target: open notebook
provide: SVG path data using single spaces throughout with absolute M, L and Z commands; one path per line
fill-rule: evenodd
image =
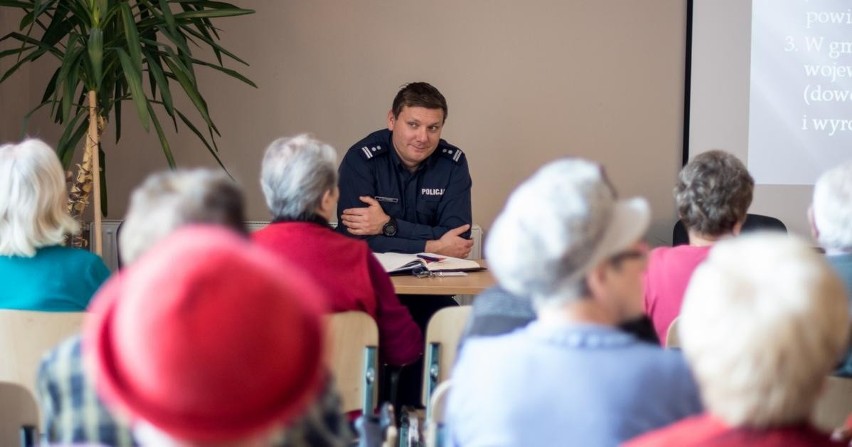
M 392 253 L 375 253 L 375 255 L 385 270 L 390 274 L 409 273 L 416 268 L 421 266 L 433 272 L 444 271 L 475 271 L 485 269 L 480 264 L 475 261 L 427 253 L 410 254 Z

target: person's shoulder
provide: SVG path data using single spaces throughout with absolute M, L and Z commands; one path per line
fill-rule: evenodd
M 366 161 L 373 160 L 387 154 L 390 149 L 390 131 L 387 129 L 381 129 L 371 133 L 351 146 L 346 155 L 347 158 L 354 157 Z
M 687 245 L 679 245 L 672 247 L 664 246 L 658 247 L 652 250 L 649 257 L 649 263 L 653 263 L 657 262 L 666 263 L 681 264 L 685 262 L 689 262 L 693 263 L 704 259 L 709 253 L 711 246 L 703 246 L 699 247 Z
M 76 262 L 82 262 L 98 264 L 102 264 L 103 262 L 100 256 L 85 249 L 80 248 L 68 247 L 56 245 L 57 246 L 51 246 L 39 248 L 37 255 L 53 259 L 70 259 Z
M 82 368 L 77 365 L 81 365 L 82 359 L 81 349 L 82 345 L 82 337 L 79 332 L 63 340 L 45 353 L 41 361 L 41 368 L 46 372 L 49 370 L 53 372 L 58 371 L 75 371 Z
M 630 358 L 635 365 L 634 371 L 641 376 L 676 377 L 689 372 L 689 367 L 685 359 L 681 350 L 675 349 L 666 349 L 657 344 L 643 342 L 634 336 L 630 333 L 631 341 L 623 355 Z
M 666 349 L 659 345 L 655 344 L 639 342 L 638 339 L 633 348 L 638 354 L 639 358 L 646 359 L 648 364 L 652 366 L 673 371 L 688 369 L 688 366 L 681 350 L 675 349 Z
M 503 334 L 485 337 L 474 337 L 465 342 L 464 351 L 465 355 L 477 359 L 472 362 L 479 368 L 483 360 L 489 362 L 504 362 L 513 363 L 509 354 L 514 353 L 521 354 L 526 351 L 527 341 L 527 337 L 522 328 L 517 328 L 519 329 Z
M 676 445 L 683 446 L 696 445 L 702 442 L 706 438 L 711 438 L 715 435 L 725 430 L 714 421 L 714 420 L 705 416 L 696 416 L 685 419 L 663 428 L 643 434 L 630 440 L 623 445 L 626 447 L 660 447 Z
M 466 163 L 466 157 L 463 151 L 459 148 L 449 143 L 442 138 L 439 142 L 435 151 L 436 156 L 441 160 L 445 160 L 454 165 L 461 165 Z

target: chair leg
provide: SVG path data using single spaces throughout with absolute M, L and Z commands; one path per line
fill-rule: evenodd
M 389 399 L 392 404 L 394 408 L 401 408 L 399 400 L 399 380 L 402 369 L 401 367 L 399 368 L 391 368 L 390 370 Z

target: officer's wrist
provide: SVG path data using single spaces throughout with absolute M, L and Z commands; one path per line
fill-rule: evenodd
M 424 251 L 424 252 L 431 253 L 435 253 L 437 254 L 440 250 L 440 241 L 438 240 L 427 240 L 425 244 Z

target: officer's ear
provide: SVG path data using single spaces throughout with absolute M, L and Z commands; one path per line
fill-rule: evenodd
M 394 129 L 394 125 L 396 120 L 393 113 L 393 109 L 388 112 L 388 130 L 393 131 Z

